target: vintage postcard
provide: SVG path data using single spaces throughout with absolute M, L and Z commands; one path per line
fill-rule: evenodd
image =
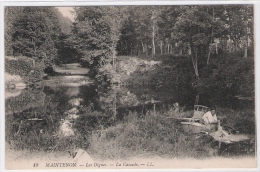
M 4 6 L 5 94 L 5 170 L 43 169 L 48 170 L 75 169 L 190 169 L 257 168 L 255 93 L 255 54 L 254 17 L 255 5 L 247 4 L 162 5 L 78 6 L 65 7 L 53 6 Z

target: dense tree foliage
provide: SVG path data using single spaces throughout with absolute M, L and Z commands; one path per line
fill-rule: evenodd
M 220 54 L 224 52 L 240 51 L 244 52 L 244 57 L 247 57 L 247 50 L 253 47 L 253 6 L 249 5 L 205 5 L 201 6 L 162 6 L 152 7 L 148 6 L 140 7 L 129 7 L 127 10 L 130 16 L 124 26 L 122 32 L 121 38 L 118 43 L 120 48 L 119 53 L 123 55 L 136 55 L 147 54 L 151 55 L 158 54 L 190 55 L 196 77 L 199 78 L 199 74 L 198 67 L 199 63 L 210 63 L 210 57 L 212 53 Z
M 111 62 L 114 66 L 115 62 L 117 44 L 119 37 L 121 33 L 121 28 L 126 16 L 124 7 L 106 6 L 101 7 L 76 7 L 75 10 L 76 18 L 73 26 L 72 35 L 70 42 L 74 42 L 73 43 L 74 48 L 81 54 L 81 59 L 87 63 L 91 66 L 98 67 L 103 66 Z
M 147 55 L 152 56 L 170 54 L 174 55 L 189 56 L 194 70 L 194 76 L 199 79 L 201 66 L 206 66 L 210 64 L 214 55 L 223 56 L 223 53 L 238 52 L 242 52 L 243 57 L 252 56 L 254 38 L 254 34 L 253 26 L 254 22 L 252 5 L 194 5 L 190 6 L 100 6 L 74 7 L 75 20 L 72 24 L 68 18 L 64 18 L 58 10 L 54 7 L 6 7 L 5 12 L 5 50 L 6 55 L 19 56 L 26 56 L 34 58 L 43 59 L 47 65 L 54 64 L 76 62 L 81 62 L 94 70 L 94 74 L 107 75 L 117 72 L 116 65 L 116 55 Z M 113 79 L 108 76 L 106 81 Z
M 36 59 L 41 59 L 45 62 L 46 66 L 51 66 L 53 63 L 55 58 L 57 58 L 57 53 L 58 49 L 57 44 L 59 41 L 59 36 L 62 34 L 67 34 L 70 32 L 70 28 L 71 22 L 68 18 L 64 18 L 60 12 L 54 7 L 5 7 L 5 41 L 6 55 L 13 56 L 25 56 Z

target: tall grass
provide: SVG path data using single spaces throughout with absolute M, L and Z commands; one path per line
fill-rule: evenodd
M 218 145 L 209 135 L 197 135 L 185 133 L 179 123 L 171 119 L 166 118 L 170 113 L 165 110 L 163 111 L 150 111 L 141 116 L 136 112 L 129 112 L 129 114 L 124 116 L 122 120 L 116 122 L 111 126 L 95 127 L 103 124 L 95 124 L 95 120 L 87 118 L 85 122 L 83 117 L 79 119 L 83 124 L 75 124 L 74 128 L 76 131 L 74 136 L 62 137 L 55 135 L 58 131 L 59 124 L 53 126 L 54 129 L 49 128 L 45 129 L 42 133 L 37 130 L 32 128 L 25 132 L 17 133 L 17 129 L 12 128 L 13 119 L 9 116 L 6 119 L 6 132 L 6 140 L 12 149 L 19 150 L 26 149 L 32 151 L 64 151 L 76 148 L 85 149 L 95 159 L 107 159 L 111 160 L 122 159 L 129 159 L 135 157 L 149 158 L 152 157 L 175 158 L 199 158 L 203 159 L 218 155 Z M 249 110 L 237 111 L 221 108 L 217 108 L 218 116 L 224 116 L 221 120 L 223 125 L 228 125 L 238 130 L 242 133 L 247 133 L 254 134 L 254 112 Z M 243 144 L 241 148 L 238 144 L 233 150 L 238 155 L 244 151 L 250 150 L 254 151 L 255 142 L 250 145 Z M 224 156 L 229 153 L 226 146 L 222 151 Z M 99 113 L 95 112 L 96 116 Z
M 215 151 L 211 146 L 211 139 L 206 137 L 202 139 L 196 139 L 194 135 L 184 134 L 181 127 L 174 122 L 167 119 L 165 114 L 152 112 L 144 117 L 143 119 L 138 119 L 137 114 L 132 112 L 127 116 L 119 123 L 115 126 L 109 128 L 99 133 L 93 133 L 90 143 L 89 151 L 99 159 L 126 159 L 138 156 L 144 157 L 157 156 L 171 158 L 177 157 L 180 158 L 190 157 L 199 158 L 204 158 L 209 156 L 213 156 Z

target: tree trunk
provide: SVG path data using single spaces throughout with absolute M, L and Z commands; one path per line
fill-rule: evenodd
M 152 56 L 155 55 L 155 27 L 153 23 L 152 30 Z
M 247 48 L 245 48 L 244 54 L 244 58 L 247 58 Z
M 144 55 L 145 51 L 145 48 L 143 42 L 141 42 L 142 46 L 142 52 Z
M 114 99 L 113 103 L 112 107 L 113 105 L 113 118 L 116 119 L 117 114 L 116 107 L 117 109 L 116 103 L 116 99 Z
M 232 42 L 230 38 L 227 42 L 227 47 L 229 52 L 233 51 L 232 50 Z
M 144 54 L 148 55 L 148 46 L 149 45 L 145 44 L 145 50 L 146 48 L 145 52 L 147 53 Z
M 245 27 L 246 29 L 245 34 L 246 32 L 245 40 L 246 38 L 245 42 L 245 45 L 244 58 L 247 58 L 248 42 L 248 13 L 247 15 L 248 11 L 248 7 L 246 5 L 246 18 L 245 16 L 246 20 L 246 27 Z
M 244 42 L 245 45 L 243 46 L 245 47 L 244 50 L 244 58 L 247 58 L 248 44 L 248 37 L 247 35 L 245 39 L 246 39 Z
M 151 18 L 152 26 L 152 56 L 156 54 L 155 45 L 155 39 L 156 27 L 155 29 L 156 25 L 157 15 L 155 9 L 154 11 L 153 9 Z
M 34 69 L 36 65 L 34 64 L 36 64 L 35 61 L 35 56 L 33 59 L 33 67 Z
M 216 48 L 216 54 L 218 54 L 218 47 L 217 43 L 218 45 L 217 41 L 215 44 Z
M 114 45 L 112 48 L 112 62 L 114 70 L 115 68 L 115 53 L 116 55 L 115 51 L 116 52 L 114 48 Z
M 211 44 L 209 47 L 209 51 L 207 61 L 207 66 L 209 63 L 210 56 L 211 50 Z
M 199 78 L 198 65 L 198 53 L 196 50 L 195 55 L 195 73 L 198 80 Z
M 127 41 L 125 39 L 126 49 L 126 54 L 129 55 L 128 46 L 127 45 Z
M 163 44 L 161 40 L 160 43 L 161 55 L 163 54 Z
M 197 56 L 198 54 L 197 50 L 193 50 L 195 49 L 192 47 L 193 46 L 191 42 L 191 56 L 193 66 L 195 73 L 196 78 L 199 79 L 198 64 L 197 62 L 198 60 Z
M 207 62 L 207 66 L 209 63 L 211 50 L 212 47 L 211 47 L 213 43 L 213 33 L 214 35 L 213 31 L 213 27 L 212 25 L 211 39 L 211 41 L 209 49 L 208 57 Z M 213 12 L 212 17 L 214 23 L 214 9 L 213 7 Z

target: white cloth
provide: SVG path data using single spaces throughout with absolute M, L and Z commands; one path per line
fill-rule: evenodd
M 216 114 L 212 115 L 211 111 L 209 111 L 205 113 L 202 118 L 205 122 L 205 124 L 216 123 L 217 122 L 217 118 Z

